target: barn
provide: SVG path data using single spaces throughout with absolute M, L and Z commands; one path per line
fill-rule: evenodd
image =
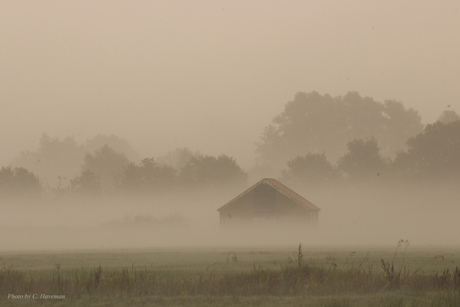
M 301 196 L 277 180 L 269 178 L 264 178 L 240 194 L 218 209 L 221 227 L 244 226 L 257 227 L 277 224 L 282 225 L 313 226 L 318 223 L 319 213 L 320 209 L 312 203 Z

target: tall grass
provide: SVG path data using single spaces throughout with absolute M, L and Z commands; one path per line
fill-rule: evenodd
M 441 272 L 427 275 L 419 268 L 411 272 L 406 265 L 405 250 L 409 242 L 400 240 L 390 263 L 382 259 L 380 268 L 368 264 L 367 256 L 340 269 L 336 265 L 324 266 L 312 265 L 305 259 L 300 244 L 297 253 L 297 261 L 282 263 L 278 269 L 260 269 L 255 264 L 251 270 L 242 272 L 229 272 L 219 275 L 207 272 L 197 276 L 183 276 L 171 274 L 159 274 L 144 267 L 135 267 L 105 270 L 100 265 L 92 269 L 77 269 L 64 272 L 61 266 L 57 265 L 51 274 L 37 275 L 30 271 L 22 271 L 4 267 L 0 271 L 0 295 L 5 296 L 11 293 L 47 293 L 60 294 L 76 298 L 89 295 L 134 297 L 141 296 L 177 297 L 182 296 L 270 296 L 338 295 L 361 294 L 370 295 L 384 293 L 418 293 L 425 292 L 448 293 L 435 299 L 440 302 L 444 300 L 457 302 L 459 298 L 460 284 L 460 269 L 457 265 L 453 270 L 447 268 Z M 227 262 L 239 261 L 235 253 L 227 253 Z M 331 306 L 339 304 L 345 306 L 350 302 L 343 300 L 339 302 L 331 301 Z M 404 248 L 403 255 L 397 254 Z
M 271 295 L 279 296 L 302 295 L 337 295 L 350 293 L 363 294 L 369 294 L 395 290 L 416 291 L 436 291 L 455 290 L 459 289 L 458 281 L 460 268 L 456 267 L 452 274 L 448 268 L 439 274 L 431 275 L 412 275 L 400 280 L 397 289 L 393 287 L 388 287 L 387 273 L 375 272 L 371 270 L 366 271 L 356 267 L 343 270 L 310 266 L 305 263 L 300 266 L 285 265 L 279 270 L 263 270 L 254 268 L 251 272 L 229 273 L 218 277 L 213 274 L 190 278 L 169 276 L 165 275 L 160 276 L 145 269 L 129 268 L 104 274 L 101 267 L 90 270 L 76 270 L 72 276 L 63 276 L 58 270 L 50 278 L 31 277 L 29 273 L 10 269 L 0 270 L 0 295 L 6 295 L 10 293 L 54 293 L 77 297 L 86 294 L 138 296 L 142 295 L 175 296 L 215 295 L 220 296 L 248 296 Z

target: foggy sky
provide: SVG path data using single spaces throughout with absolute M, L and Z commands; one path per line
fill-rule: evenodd
M 316 91 L 333 95 L 343 95 L 348 91 L 355 91 L 378 100 L 395 99 L 420 111 L 424 122 L 433 122 L 449 103 L 456 112 L 460 111 L 458 84 L 460 77 L 460 2 L 453 0 L 445 1 L 258 1 L 249 3 L 245 1 L 31 1 L 0 0 L 0 166 L 5 166 L 23 150 L 35 150 L 42 132 L 61 138 L 72 135 L 80 142 L 99 134 L 114 134 L 126 139 L 144 156 L 158 156 L 176 148 L 185 146 L 212 155 L 224 153 L 234 157 L 244 168 L 252 164 L 254 156 L 254 142 L 268 123 L 298 91 Z

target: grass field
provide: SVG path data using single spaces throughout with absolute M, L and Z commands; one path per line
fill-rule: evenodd
M 367 248 L 302 246 L 276 247 L 180 248 L 50 252 L 0 253 L 0 306 L 13 306 L 49 305 L 58 306 L 460 306 L 460 249 L 437 247 L 414 247 L 401 240 L 396 247 L 371 247 Z

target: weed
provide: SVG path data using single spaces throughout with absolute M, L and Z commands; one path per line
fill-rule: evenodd
M 302 245 L 299 243 L 298 249 L 297 260 L 298 266 L 300 267 L 302 263 L 303 257 L 302 249 Z
M 382 258 L 381 261 L 381 266 L 384 272 L 384 276 L 387 281 L 388 281 L 388 285 L 384 288 L 396 289 L 399 287 L 400 281 L 400 275 L 399 273 L 395 271 L 393 263 L 385 262 Z
M 385 288 L 393 289 L 397 289 L 401 286 L 402 278 L 408 277 L 409 271 L 404 265 L 407 249 L 409 245 L 409 240 L 399 240 L 392 259 L 391 263 L 383 261 L 385 260 L 381 258 L 380 265 L 384 272 L 384 276 L 388 283 Z M 395 270 L 395 262 L 397 254 L 401 246 L 405 245 L 404 246 L 404 251 L 401 264 L 399 270 Z M 400 275 L 403 273 L 403 276 Z
M 459 290 L 460 288 L 460 267 L 457 266 L 454 271 L 453 274 L 453 278 L 454 286 L 455 290 Z
M 227 254 L 226 263 L 235 262 L 237 262 L 238 261 L 237 256 L 235 252 L 228 252 Z
M 412 274 L 407 274 L 405 254 L 402 250 L 407 241 L 399 241 L 391 262 L 380 260 L 383 273 L 374 271 L 369 263 L 369 254 L 359 258 L 356 252 L 346 267 L 317 265 L 313 262 L 305 260 L 300 243 L 297 252 L 297 258 L 274 269 L 267 269 L 253 261 L 251 270 L 248 262 L 245 270 L 228 270 L 220 274 L 213 271 L 200 271 L 199 275 L 175 274 L 149 269 L 145 266 L 139 267 L 132 266 L 119 269 L 102 269 L 100 264 L 92 269 L 82 269 L 70 270 L 65 266 L 56 265 L 52 271 L 45 274 L 35 274 L 31 271 L 21 271 L 4 267 L 0 272 L 0 296 L 10 293 L 61 293 L 77 298 L 99 295 L 109 297 L 118 296 L 128 298 L 148 296 L 163 297 L 180 297 L 185 296 L 204 297 L 221 296 L 238 298 L 266 296 L 291 297 L 298 296 L 316 296 L 360 294 L 377 295 L 385 288 L 389 294 L 400 293 L 425 293 L 430 291 L 438 293 L 452 293 L 460 288 L 460 268 L 447 269 L 431 275 L 421 274 L 421 268 Z M 232 262 L 235 268 L 243 264 L 244 259 L 237 262 L 236 253 L 228 252 L 226 259 L 221 259 L 221 263 Z M 432 302 L 459 301 L 458 296 L 435 296 Z M 398 297 L 387 298 L 382 306 L 402 306 Z M 328 306 L 350 306 L 350 301 L 341 299 L 327 302 Z M 401 252 L 401 258 L 396 255 Z M 397 259 L 403 260 L 397 263 Z M 438 259 L 442 257 L 432 257 Z
M 422 270 L 422 268 L 428 264 L 433 261 L 440 261 L 444 260 L 444 256 L 442 255 L 437 255 L 433 257 L 432 257 L 416 269 L 412 275 L 414 275 L 418 273 L 418 272 Z

